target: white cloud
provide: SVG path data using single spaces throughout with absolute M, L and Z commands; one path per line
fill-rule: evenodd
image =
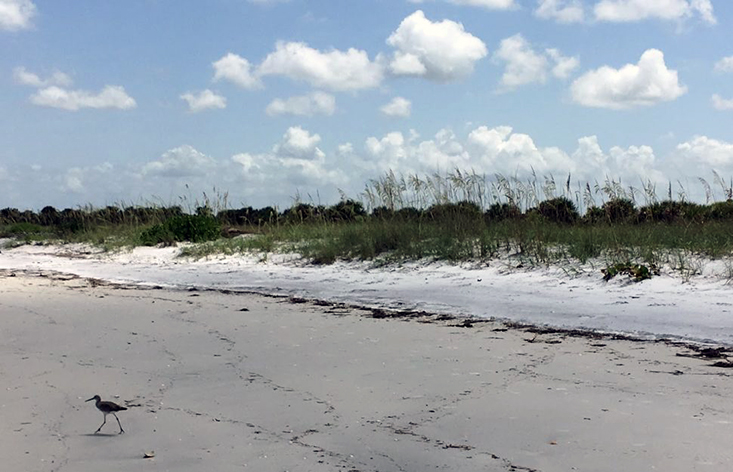
M 502 40 L 499 48 L 494 55 L 495 60 L 504 62 L 506 64 L 504 72 L 501 79 L 501 84 L 504 89 L 511 90 L 517 87 L 535 82 L 542 83 L 546 82 L 546 75 L 548 64 L 547 58 L 543 55 L 536 53 L 528 42 L 523 38 L 521 34 L 518 34 Z
M 733 56 L 728 56 L 721 59 L 715 63 L 714 68 L 715 72 L 721 72 L 726 73 L 733 72 Z
M 691 140 L 679 144 L 676 148 L 677 153 L 680 160 L 685 163 L 690 162 L 701 164 L 702 170 L 707 171 L 724 169 L 728 171 L 733 170 L 733 143 L 713 139 L 706 136 L 695 136 Z
M 142 169 L 142 174 L 146 176 L 150 175 L 166 177 L 189 177 L 202 176 L 206 175 L 216 168 L 216 161 L 211 157 L 204 154 L 189 145 L 184 145 L 179 147 L 166 151 L 159 159 L 145 164 Z
M 295 127 L 290 127 L 285 133 L 281 142 L 273 147 L 273 152 L 282 157 L 304 159 L 311 159 L 323 157 L 324 153 L 316 145 L 321 141 L 321 137 L 317 134 L 312 134 L 308 131 L 298 126 Z
M 612 22 L 633 22 L 652 18 L 670 21 L 681 21 L 697 15 L 705 22 L 714 25 L 717 21 L 714 15 L 711 0 L 602 0 L 594 6 L 594 13 L 597 20 Z
M 67 87 L 72 85 L 73 81 L 70 76 L 60 71 L 56 71 L 49 77 L 45 79 L 41 79 L 37 74 L 27 71 L 25 67 L 16 67 L 13 71 L 14 80 L 21 85 L 26 85 L 40 88 L 43 87 L 56 86 Z
M 479 7 L 490 9 L 505 10 L 509 9 L 516 8 L 515 0 L 448 0 L 448 2 L 458 5 L 474 6 Z
M 581 0 L 538 0 L 538 4 L 537 8 L 534 12 L 535 16 L 544 19 L 551 19 L 563 24 L 578 23 L 584 22 L 584 8 Z
M 637 65 L 628 64 L 619 69 L 606 66 L 587 72 L 573 82 L 571 89 L 572 97 L 575 102 L 584 106 L 614 109 L 626 109 L 639 106 L 648 106 L 667 101 L 675 100 L 686 92 L 687 88 L 679 83 L 677 71 L 668 69 L 665 63 L 663 53 L 655 49 L 649 49 L 643 53 Z
M 471 153 L 473 162 L 478 161 L 483 169 L 490 169 L 489 172 L 497 172 L 509 175 L 513 175 L 519 172 L 525 175 L 535 171 L 541 174 L 548 173 L 562 169 L 564 173 L 575 173 L 576 165 L 565 153 L 555 148 L 540 149 L 529 135 L 513 132 L 512 128 L 507 126 L 492 128 L 482 126 L 469 133 L 467 147 Z
M 494 62 L 505 62 L 505 69 L 501 79 L 502 90 L 512 90 L 520 86 L 535 83 L 546 83 L 550 62 L 554 63 L 551 70 L 552 75 L 557 78 L 564 79 L 568 78 L 579 65 L 579 58 L 563 56 L 559 49 L 549 48 L 542 53 L 535 51 L 532 46 L 520 33 L 501 41 L 500 46 L 493 56 Z
M 408 140 L 401 132 L 391 132 L 380 138 L 374 137 L 367 138 L 361 167 L 368 173 L 383 173 L 393 171 L 398 174 L 446 172 L 455 169 L 468 170 L 487 175 L 501 174 L 522 179 L 538 176 L 572 176 L 573 180 L 588 181 L 604 176 L 631 182 L 642 178 L 666 183 L 666 178 L 658 169 L 658 164 L 652 147 L 643 145 L 624 148 L 615 146 L 604 152 L 595 136 L 579 138 L 577 148 L 570 154 L 557 147 L 540 147 L 529 135 L 515 132 L 510 126 L 499 126 L 495 127 L 479 126 L 472 130 L 465 139 L 460 139 L 449 129 L 442 130 L 429 140 Z
M 104 87 L 102 91 L 96 94 L 85 90 L 69 90 L 55 86 L 44 88 L 33 94 L 30 99 L 34 105 L 63 109 L 71 111 L 76 111 L 83 108 L 92 108 L 96 109 L 113 108 L 128 110 L 136 107 L 136 103 L 134 99 L 128 95 L 122 86 L 111 86 L 109 85 Z
M 84 181 L 83 183 L 84 174 L 83 170 L 79 167 L 75 167 L 67 170 L 64 176 L 64 189 L 76 193 L 83 193 L 85 190 Z
M 381 112 L 387 116 L 407 118 L 411 115 L 411 107 L 412 105 L 410 101 L 402 97 L 395 97 L 388 103 L 380 108 Z
M 553 77 L 554 76 L 561 79 L 566 79 L 579 67 L 580 63 L 579 59 L 576 57 L 571 57 L 563 56 L 559 50 L 553 48 L 545 49 L 547 55 L 555 64 L 552 70 Z
M 315 87 L 332 90 L 343 91 L 373 88 L 379 86 L 383 78 L 383 66 L 377 62 L 372 62 L 365 51 L 350 48 L 346 51 L 334 50 L 323 52 L 310 47 L 306 43 L 296 42 L 277 42 L 275 51 L 269 54 L 258 68 L 257 73 L 262 76 L 271 75 L 280 75 L 295 80 L 304 81 Z
M 255 154 L 245 152 L 232 156 L 231 160 L 239 169 L 239 178 L 245 181 L 247 196 L 260 199 L 263 194 L 272 199 L 274 195 L 279 201 L 294 197 L 293 192 L 305 193 L 315 197 L 323 191 L 330 191 L 323 186 L 329 186 L 331 195 L 338 195 L 335 186 L 340 187 L 348 183 L 350 177 L 335 163 L 329 161 L 326 155 L 317 145 L 321 139 L 318 134 L 313 134 L 300 127 L 291 127 L 286 131 L 280 143 L 273 146 L 271 153 Z
M 330 116 L 335 112 L 336 106 L 336 101 L 334 96 L 323 92 L 314 92 L 308 95 L 292 97 L 285 99 L 275 99 L 268 105 L 265 111 L 270 116 L 282 115 L 311 116 L 320 114 Z
M 397 29 L 387 38 L 387 43 L 397 50 L 390 64 L 390 71 L 396 75 L 412 75 L 443 82 L 464 78 L 472 73 L 476 62 L 486 56 L 488 52 L 485 44 L 478 38 L 465 31 L 463 25 L 449 20 L 434 22 L 427 19 L 422 11 L 418 10 L 403 20 Z
M 733 110 L 733 99 L 726 99 L 715 93 L 712 97 L 712 103 L 714 108 L 722 111 L 729 110 Z
M 88 193 L 90 184 L 93 187 L 100 187 L 100 182 L 107 182 L 114 173 L 114 167 L 109 161 L 98 165 L 89 167 L 74 167 L 67 169 L 64 173 L 59 175 L 60 183 L 60 187 L 62 191 L 77 194 L 83 194 Z
M 189 107 L 189 111 L 195 113 L 209 109 L 222 109 L 226 108 L 226 98 L 217 94 L 210 90 L 208 89 L 196 94 L 188 92 L 179 96 L 182 100 L 186 101 Z
M 0 30 L 14 31 L 31 28 L 31 19 L 37 14 L 37 8 L 31 0 L 0 0 Z
M 256 89 L 261 87 L 260 79 L 251 72 L 252 66 L 247 60 L 233 53 L 229 53 L 211 64 L 215 70 L 214 81 L 225 80 L 233 83 L 245 89 Z

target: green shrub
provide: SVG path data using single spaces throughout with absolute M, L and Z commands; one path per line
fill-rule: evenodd
M 578 220 L 579 216 L 577 209 L 572 201 L 565 197 L 557 197 L 540 203 L 537 209 L 540 215 L 549 220 L 556 223 L 571 224 Z
M 507 220 L 517 220 L 522 217 L 522 213 L 519 207 L 512 203 L 496 203 L 491 205 L 484 215 L 486 221 L 491 223 Z
M 724 202 L 717 202 L 712 204 L 707 207 L 707 218 L 714 220 L 729 220 L 733 219 L 733 201 L 726 201 Z
M 311 223 L 322 222 L 324 221 L 323 216 L 326 208 L 322 205 L 316 206 L 310 204 L 300 203 L 284 211 L 281 216 L 283 222 L 291 224 Z
M 20 223 L 11 224 L 4 228 L 0 231 L 0 235 L 5 237 L 14 236 L 24 236 L 43 233 L 46 231 L 44 228 L 39 225 L 24 222 Z
M 175 237 L 168 227 L 163 224 L 157 224 L 140 233 L 140 243 L 145 246 L 154 246 L 160 244 L 167 246 L 173 245 L 176 241 Z
M 366 214 L 362 203 L 352 200 L 343 200 L 335 205 L 328 207 L 325 211 L 325 217 L 327 221 L 334 222 L 350 222 L 358 219 L 362 219 Z
M 633 264 L 630 262 L 625 262 L 612 265 L 602 270 L 604 280 L 607 281 L 613 278 L 617 275 L 627 275 L 636 282 L 638 282 L 649 279 L 654 275 L 659 275 L 659 271 L 655 264 L 651 264 L 648 266 L 640 264 Z
M 700 221 L 704 218 L 705 210 L 704 206 L 688 202 L 667 200 L 640 208 L 640 220 L 650 222 L 674 223 L 682 220 L 691 222 L 694 221 Z
M 221 229 L 219 223 L 214 217 L 203 214 L 198 215 L 183 215 L 175 216 L 165 221 L 164 223 L 155 225 L 143 232 L 140 237 L 142 244 L 148 246 L 163 244 L 169 245 L 178 242 L 188 241 L 193 242 L 202 242 L 215 240 L 220 237 Z
M 630 199 L 614 198 L 603 204 L 601 208 L 605 221 L 612 224 L 633 222 L 638 219 L 638 213 L 633 202 Z

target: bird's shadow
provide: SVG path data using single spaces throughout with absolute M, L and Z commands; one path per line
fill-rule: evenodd
M 81 436 L 94 437 L 113 437 L 121 435 L 118 433 L 84 433 L 86 434 L 81 434 Z

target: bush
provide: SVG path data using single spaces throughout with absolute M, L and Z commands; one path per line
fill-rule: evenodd
M 626 275 L 636 282 L 638 282 L 649 279 L 654 275 L 659 275 L 659 270 L 653 263 L 649 266 L 638 264 L 633 264 L 629 262 L 619 263 L 609 266 L 605 269 L 602 270 L 604 280 L 607 281 L 613 278 L 617 275 Z
M 723 202 L 717 202 L 712 204 L 708 206 L 707 213 L 707 218 L 713 220 L 728 220 L 733 219 L 733 201 L 727 201 Z
M 325 211 L 325 217 L 327 221 L 336 222 L 346 222 L 355 221 L 362 218 L 367 215 L 362 204 L 362 203 L 352 200 L 343 200 L 335 205 L 328 207 Z
M 567 198 L 563 197 L 559 197 L 541 202 L 538 207 L 538 213 L 545 218 L 556 223 L 567 224 L 572 224 L 580 217 L 573 202 Z
M 198 215 L 185 215 L 175 216 L 167 220 L 161 224 L 155 225 L 142 233 L 140 238 L 143 245 L 151 246 L 163 243 L 167 245 L 182 241 L 201 242 L 216 240 L 220 237 L 221 229 L 219 223 L 214 217 L 203 214 Z
M 282 214 L 282 220 L 286 223 L 294 224 L 309 223 L 322 222 L 325 209 L 323 205 L 316 206 L 309 204 L 301 203 L 285 210 Z
M 491 205 L 484 215 L 486 222 L 499 222 L 505 220 L 516 220 L 522 218 L 522 213 L 518 206 L 512 203 L 496 203 Z
M 620 198 L 616 198 L 604 203 L 601 209 L 606 221 L 611 224 L 632 222 L 638 220 L 638 213 L 633 202 L 631 200 Z
M 587 209 L 585 214 L 582 218 L 582 222 L 588 224 L 595 224 L 600 223 L 606 221 L 605 213 L 603 209 L 596 206 L 592 206 Z
M 440 222 L 440 221 L 461 220 L 481 220 L 482 214 L 480 207 L 474 203 L 466 201 L 462 201 L 457 203 L 440 204 L 431 206 L 427 211 L 427 216 L 431 219 Z
M 22 222 L 24 223 L 19 223 L 11 224 L 4 228 L 0 232 L 0 236 L 5 237 L 11 237 L 9 236 L 17 237 L 26 236 L 36 234 L 40 234 L 47 230 L 42 227 L 35 224 Z
M 154 246 L 160 244 L 167 246 L 173 245 L 176 241 L 175 237 L 168 227 L 164 224 L 157 224 L 142 232 L 140 236 L 140 241 L 143 246 Z

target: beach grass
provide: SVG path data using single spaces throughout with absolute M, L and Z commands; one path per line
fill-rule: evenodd
M 230 209 L 226 197 L 207 198 L 184 210 L 180 205 L 110 206 L 100 209 L 89 206 L 59 211 L 49 206 L 37 212 L 0 209 L 0 236 L 13 238 L 13 244 L 49 241 L 91 243 L 106 250 L 189 241 L 197 242 L 182 249 L 181 256 L 198 258 L 214 255 L 294 253 L 315 264 L 329 264 L 339 260 L 370 260 L 384 263 L 426 259 L 454 262 L 506 259 L 533 266 L 599 264 L 610 268 L 626 264 L 665 265 L 690 278 L 701 271 L 699 259 L 728 259 L 733 253 L 733 204 L 731 188 L 715 173 L 718 190 L 700 178 L 705 204 L 687 201 L 687 189 L 678 189 L 675 197 L 671 183 L 661 199 L 650 182 L 637 189 L 611 180 L 573 184 L 569 177 L 558 184 L 552 176 L 522 180 L 497 175 L 491 178 L 457 170 L 447 175 L 399 176 L 391 172 L 368 183 L 358 199 L 344 199 L 329 207 L 299 202 L 282 211 L 272 207 Z

